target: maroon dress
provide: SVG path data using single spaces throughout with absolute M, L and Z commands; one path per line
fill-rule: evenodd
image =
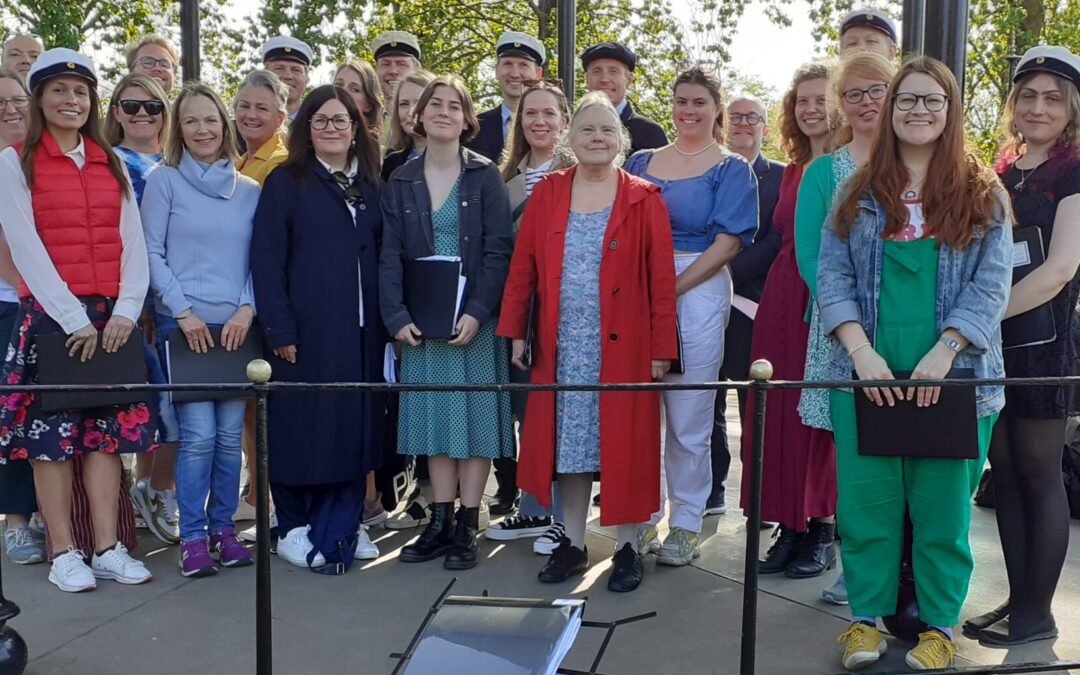
M 800 390 L 769 390 L 765 430 L 761 500 L 762 520 L 776 522 L 801 532 L 806 530 L 808 518 L 831 516 L 836 512 L 837 488 L 835 448 L 832 433 L 804 425 L 797 410 Z M 797 196 L 804 166 L 792 164 L 785 167 L 772 225 L 783 237 L 780 251 L 768 274 L 754 323 L 750 360 L 768 359 L 774 366 L 774 379 L 801 380 L 804 374 L 809 327 L 804 318 L 811 294 L 798 272 L 794 247 L 794 227 Z M 743 466 L 748 468 L 751 455 L 755 401 L 750 396 L 743 416 L 742 445 Z M 748 513 L 750 470 L 743 469 L 740 507 Z

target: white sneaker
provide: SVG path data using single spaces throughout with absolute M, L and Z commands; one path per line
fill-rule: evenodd
M 248 503 L 246 499 L 240 498 L 236 511 L 232 516 L 232 520 L 235 522 L 244 521 L 254 521 L 256 518 L 256 511 L 255 507 Z
M 359 560 L 373 560 L 378 558 L 380 554 L 379 550 L 376 545 L 372 542 L 367 532 L 368 526 L 361 525 L 358 534 L 358 539 L 354 553 L 354 559 Z
M 257 542 L 257 526 L 253 525 L 252 526 L 238 533 L 238 537 L 243 540 L 249 542 Z M 269 520 L 271 529 L 276 528 L 278 525 L 277 515 L 272 513 Z
M 96 588 L 95 576 L 87 565 L 81 553 L 73 547 L 69 547 L 68 551 L 54 558 L 48 578 L 49 581 L 65 592 L 78 592 L 91 591 Z
M 282 559 L 298 567 L 309 567 L 307 560 L 309 554 L 314 547 L 307 535 L 309 526 L 300 526 L 292 529 L 283 537 L 278 540 L 277 553 Z M 312 567 L 320 567 L 326 564 L 323 554 L 317 552 L 311 564 Z
M 427 499 L 418 495 L 415 500 L 411 501 L 401 510 L 391 515 L 384 521 L 383 526 L 388 529 L 395 530 L 412 529 L 426 525 L 430 519 L 430 508 Z
M 144 563 L 131 557 L 123 544 L 118 542 L 115 547 L 100 555 L 95 554 L 91 562 L 91 567 L 94 577 L 114 580 L 122 584 L 131 585 L 137 585 L 149 582 L 153 579 L 152 573 L 145 567 Z
M 533 549 L 534 553 L 542 555 L 551 555 L 558 546 L 560 542 L 565 535 L 565 527 L 563 523 L 559 522 L 554 522 L 548 529 L 533 542 Z

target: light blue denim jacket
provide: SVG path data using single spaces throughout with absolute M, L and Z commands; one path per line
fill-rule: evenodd
M 975 237 L 967 249 L 955 251 L 942 242 L 939 254 L 936 313 L 939 333 L 949 328 L 959 331 L 971 344 L 955 357 L 954 368 L 973 368 L 976 378 L 1004 378 L 1000 325 L 1008 302 L 1012 278 L 1012 226 L 1010 209 L 1003 207 L 995 211 L 991 224 L 976 227 Z M 834 207 L 823 227 L 818 272 L 818 299 L 824 333 L 831 336 L 838 326 L 848 321 L 859 321 L 873 345 L 875 340 L 884 244 L 882 236 L 886 220 L 885 210 L 869 192 L 859 197 L 857 213 L 848 239 L 841 239 L 835 232 L 835 207 L 847 198 L 842 188 L 834 202 Z M 1004 389 L 1000 386 L 977 387 L 976 399 L 977 417 L 983 417 L 1000 411 L 1004 405 Z M 834 340 L 827 378 L 834 380 L 852 379 L 853 362 L 843 345 Z M 999 203 L 1008 204 L 1004 191 L 998 191 Z

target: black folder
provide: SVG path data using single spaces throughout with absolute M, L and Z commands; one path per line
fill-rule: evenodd
M 915 400 L 896 401 L 895 406 L 880 406 L 868 399 L 862 389 L 854 387 L 859 454 L 866 456 L 889 456 L 949 459 L 979 459 L 977 422 L 974 387 L 942 387 L 938 403 L 924 408 L 917 407 Z M 948 379 L 974 379 L 974 369 L 953 368 L 948 375 Z M 910 378 L 911 372 L 893 372 L 897 380 Z
M 525 346 L 522 361 L 525 365 L 531 367 L 533 364 L 533 354 L 535 338 L 535 325 L 538 319 L 538 303 L 535 291 L 530 298 L 528 313 L 528 321 L 525 342 Z
M 221 343 L 221 327 L 209 327 L 215 346 L 203 355 L 191 350 L 181 330 L 177 327 L 167 334 L 165 343 L 166 365 L 170 384 L 248 384 L 246 369 L 249 361 L 263 357 L 263 346 L 258 326 L 253 324 L 241 346 L 233 351 L 227 351 Z M 226 391 L 172 391 L 171 396 L 172 403 L 182 403 L 245 397 L 249 395 Z
M 461 275 L 461 260 L 445 259 L 421 259 L 405 261 L 403 272 L 404 300 L 413 322 L 425 338 L 451 339 L 455 335 L 464 283 L 464 279 Z
M 114 353 L 107 353 L 101 348 L 99 332 L 98 345 L 92 358 L 85 362 L 81 361 L 79 355 L 70 358 L 65 343 L 69 336 L 61 332 L 37 335 L 35 341 L 37 354 L 38 384 L 47 385 L 84 385 L 147 384 L 147 372 L 144 352 L 142 331 L 136 327 L 132 331 L 126 343 Z M 146 402 L 150 395 L 144 391 L 115 391 L 111 392 L 44 392 L 39 395 L 42 412 L 53 412 L 71 409 L 95 408 Z
M 1051 304 L 1047 302 L 1026 312 L 1002 321 L 1002 345 L 1004 349 L 1030 346 L 1052 342 L 1057 338 L 1054 314 Z M 1014 286 L 1036 268 L 1045 263 L 1045 251 L 1041 229 L 1037 226 L 1014 229 L 1013 282 Z

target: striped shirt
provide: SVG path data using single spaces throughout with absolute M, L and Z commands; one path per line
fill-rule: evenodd
M 526 167 L 524 172 L 525 178 L 525 183 L 526 195 L 530 196 L 535 185 L 551 170 L 554 160 L 552 159 L 535 168 Z

